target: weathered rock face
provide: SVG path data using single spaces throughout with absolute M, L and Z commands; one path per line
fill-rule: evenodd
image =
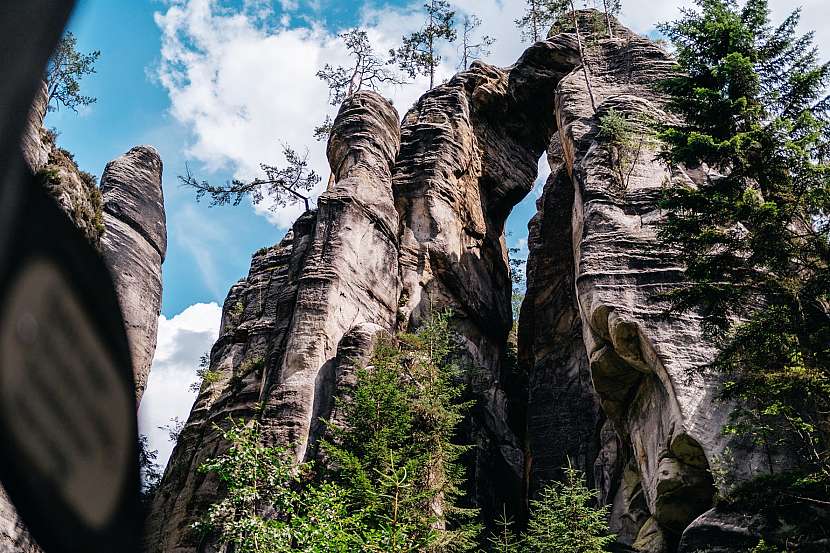
M 527 268 L 528 287 L 520 315 L 518 351 L 521 365 L 527 371 L 527 392 L 525 442 L 525 470 L 529 495 L 534 496 L 541 484 L 561 477 L 561 470 L 570 462 L 592 478 L 600 446 L 599 430 L 604 419 L 591 379 L 588 357 L 583 340 L 582 321 L 576 296 L 574 261 L 571 237 L 574 190 L 563 161 L 558 137 L 554 137 L 548 155 L 552 173 L 537 204 L 538 214 L 530 221 L 528 243 L 530 253 Z M 598 486 L 611 488 L 614 475 L 597 475 Z M 611 431 L 609 438 L 613 440 L 617 436 Z
M 354 362 L 370 354 L 375 333 L 394 330 L 398 295 L 397 251 L 398 219 L 392 200 L 392 167 L 400 146 L 398 115 L 388 102 L 374 93 L 362 92 L 347 100 L 336 119 L 328 151 L 336 183 L 320 197 L 317 211 L 304 214 L 280 244 L 255 255 L 249 276 L 232 289 L 225 304 L 220 338 L 211 353 L 210 372 L 177 444 L 154 503 L 148 527 L 145 551 L 195 552 L 200 540 L 190 527 L 218 495 L 215 478 L 197 473 L 198 466 L 227 447 L 214 425 L 227 426 L 229 417 L 244 420 L 259 417 L 267 441 L 296 448 L 298 460 L 312 456 L 321 431 L 319 419 L 330 415 L 338 382 L 347 382 Z
M 666 318 L 656 295 L 680 284 L 682 272 L 655 237 L 661 214 L 657 205 L 667 172 L 655 159 L 654 146 L 645 139 L 621 179 L 615 175 L 611 147 L 597 137 L 598 119 L 612 108 L 634 122 L 638 116 L 659 116 L 662 99 L 653 92 L 654 83 L 667 75 L 672 62 L 662 50 L 645 39 L 621 30 L 616 40 L 603 40 L 589 50 L 598 114 L 592 112 L 583 75 L 573 73 L 560 84 L 557 107 L 563 155 L 574 193 L 572 231 L 576 289 L 584 340 L 596 392 L 623 445 L 623 453 L 635 461 L 624 465 L 632 481 L 636 473 L 645 504 L 659 531 L 671 534 L 664 539 L 654 537 L 655 524 L 647 524 L 642 527 L 652 534 L 649 543 L 671 543 L 687 525 L 710 505 L 713 491 L 708 461 L 723 450 L 721 432 L 724 410 L 713 405 L 715 382 L 706 380 L 698 370 L 712 358 L 712 350 L 704 344 L 694 315 Z M 639 498 L 636 483 L 631 493 L 616 494 L 616 510 L 622 514 L 636 507 L 629 502 Z
M 100 243 L 104 230 L 101 195 L 94 176 L 79 169 L 70 152 L 56 146 L 54 134 L 43 127 L 43 122 L 47 109 L 47 91 L 44 83 L 35 98 L 21 142 L 21 148 L 24 159 L 41 184 L 52 196 L 67 215 L 95 247 L 100 249 Z
M 24 159 L 35 174 L 47 164 L 50 152 L 49 141 L 45 139 L 46 132 L 42 125 L 47 111 L 48 94 L 46 83 L 42 82 L 36 94 L 21 141 L 21 148 Z
M 394 176 L 396 206 L 401 217 L 400 267 L 402 287 L 399 318 L 402 327 L 416 326 L 433 312 L 451 308 L 456 316 L 456 327 L 466 344 L 473 370 L 480 376 L 473 385 L 478 400 L 469 434 L 477 442 L 475 464 L 471 475 L 476 499 L 488 515 L 500 512 L 505 503 L 518 510 L 523 498 L 524 453 L 506 387 L 511 372 L 506 360 L 507 338 L 512 325 L 511 289 L 503 227 L 512 207 L 529 192 L 537 176 L 538 160 L 555 130 L 553 99 L 557 83 L 578 65 L 578 48 L 573 36 L 563 35 L 531 47 L 513 67 L 504 70 L 476 62 L 470 69 L 424 95 L 402 122 L 402 145 Z
M 153 147 L 139 146 L 108 164 L 101 179 L 105 231 L 102 241 L 102 253 L 113 277 L 123 314 L 131 352 L 138 402 L 143 394 L 155 351 L 162 292 L 161 266 L 165 259 L 167 246 L 166 222 L 162 186 L 162 163 L 157 151 Z

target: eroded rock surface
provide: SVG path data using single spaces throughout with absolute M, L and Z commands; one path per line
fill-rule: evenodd
M 391 176 L 400 141 L 398 116 L 391 104 L 376 94 L 362 91 L 346 101 L 335 121 L 328 152 L 336 181 L 319 199 L 318 210 L 304 214 L 281 243 L 254 256 L 248 277 L 233 287 L 225 303 L 220 338 L 212 350 L 209 373 L 169 462 L 149 520 L 145 550 L 149 552 L 193 552 L 201 542 L 191 526 L 218 495 L 218 484 L 213 476 L 198 474 L 197 467 L 226 448 L 216 427 L 226 427 L 230 417 L 242 421 L 259 418 L 267 442 L 295 448 L 299 460 L 313 455 L 321 431 L 320 417 L 330 417 L 338 382 L 348 382 L 349 363 L 369 355 L 374 333 L 394 330 L 398 295 L 397 247 L 398 219 L 392 200 Z
M 105 231 L 102 241 L 102 253 L 112 275 L 121 306 L 130 347 L 136 386 L 136 395 L 139 402 L 144 391 L 155 351 L 162 294 L 162 265 L 165 259 L 167 246 L 166 222 L 162 186 L 162 162 L 157 151 L 148 145 L 135 148 L 108 164 L 101 179 L 101 189 L 103 196 L 103 216 Z
M 471 477 L 477 502 L 490 514 L 500 513 L 504 503 L 518 511 L 523 499 L 524 455 L 519 428 L 510 413 L 518 407 L 511 406 L 507 388 L 511 369 L 506 361 L 507 339 L 512 325 L 511 286 L 503 228 L 511 208 L 529 192 L 537 176 L 538 162 L 556 128 L 553 107 L 556 84 L 578 65 L 578 50 L 574 36 L 564 35 L 533 45 L 511 68 L 503 69 L 479 63 L 423 96 L 403 120 L 401 152 L 394 173 L 396 205 L 401 218 L 400 268 L 402 287 L 399 316 L 402 327 L 415 327 L 432 313 L 451 308 L 456 316 L 456 326 L 467 347 L 471 369 L 478 374 L 473 386 L 478 399 L 469 436 L 476 441 L 476 458 Z

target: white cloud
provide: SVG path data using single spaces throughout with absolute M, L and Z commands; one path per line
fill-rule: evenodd
M 315 73 L 326 63 L 345 64 L 347 55 L 336 36 L 341 29 L 329 29 L 303 15 L 304 26 L 293 26 L 299 6 L 298 0 L 246 0 L 240 10 L 229 10 L 217 0 L 171 0 L 165 12 L 156 14 L 156 21 L 162 32 L 161 64 L 157 76 L 170 95 L 172 116 L 192 132 L 193 140 L 185 154 L 204 163 L 208 171 L 228 170 L 243 179 L 256 175 L 260 162 L 281 163 L 281 140 L 301 150 L 308 147 L 312 167 L 325 177 L 328 173 L 324 144 L 313 141 L 312 131 L 333 108 L 327 104 L 328 92 Z M 525 47 L 513 22 L 522 15 L 524 0 L 454 0 L 458 12 L 476 12 L 484 22 L 480 31 L 498 39 L 488 62 L 509 66 L 520 56 Z M 389 7 L 380 2 L 354 3 L 361 8 L 358 16 L 380 53 L 398 44 L 401 36 L 422 25 L 421 0 L 415 0 L 407 7 Z M 657 22 L 675 19 L 681 6 L 691 4 L 682 0 L 625 0 L 621 20 L 640 34 L 653 30 Z M 778 20 L 799 4 L 804 4 L 804 25 L 819 28 L 818 39 L 824 53 L 830 53 L 830 29 L 825 0 L 771 0 L 774 16 Z M 419 78 L 415 83 L 383 91 L 403 114 L 426 88 L 426 78 Z M 280 227 L 287 227 L 302 210 L 297 206 L 272 213 L 265 204 L 256 209 Z M 449 78 L 456 70 L 458 56 L 455 45 L 446 45 L 441 52 L 444 62 L 438 71 L 438 81 Z M 303 5 L 315 9 L 320 3 L 307 1 Z M 325 178 L 316 192 L 324 188 Z
M 197 380 L 196 373 L 201 356 L 209 351 L 218 337 L 222 309 L 215 303 L 193 305 L 171 319 L 161 316 L 159 320 L 158 345 L 148 383 L 139 411 L 139 423 L 140 433 L 148 435 L 150 448 L 159 451 L 158 463 L 165 466 L 175 444 L 169 442 L 167 433 L 158 427 L 168 424 L 171 418 L 177 417 L 182 420 L 186 420 L 196 395 L 188 387 Z

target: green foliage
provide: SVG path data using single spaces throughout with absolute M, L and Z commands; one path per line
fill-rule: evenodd
M 300 494 L 295 488 L 308 466 L 295 466 L 292 456 L 284 449 L 262 446 L 258 423 L 242 425 L 229 418 L 230 429 L 223 431 L 223 439 L 231 445 L 226 453 L 199 466 L 199 472 L 215 474 L 226 493 L 222 500 L 210 506 L 204 519 L 194 525 L 195 530 L 208 534 L 214 534 L 220 543 L 231 545 L 237 553 L 291 552 L 294 539 L 293 516 L 300 502 Z M 266 507 L 276 511 L 276 516 L 266 517 L 261 514 Z
M 47 107 L 49 111 L 57 110 L 61 105 L 77 112 L 79 107 L 87 106 L 97 102 L 96 98 L 82 95 L 80 82 L 85 76 L 96 73 L 95 66 L 100 56 L 100 51 L 83 54 L 77 51 L 77 39 L 71 32 L 67 32 L 58 44 L 49 61 L 44 79 L 47 86 Z
M 57 167 L 47 165 L 47 166 L 39 170 L 35 175 L 36 179 L 44 188 L 57 187 L 61 185 L 61 179 L 60 172 Z
M 242 425 L 232 420 L 222 436 L 230 448 L 222 455 L 203 464 L 199 472 L 217 475 L 226 495 L 212 506 L 195 528 L 220 543 L 232 545 L 237 553 L 283 552 L 334 553 L 361 551 L 367 553 L 393 553 L 475 551 L 480 527 L 474 522 L 477 511 L 459 506 L 466 474 L 459 459 L 469 448 L 456 443 L 457 428 L 470 405 L 463 400 L 464 386 L 448 312 L 429 320 L 419 332 L 379 342 L 369 367 L 358 371 L 356 385 L 338 405 L 342 413 L 342 427 L 328 422 L 328 439 L 323 445 L 325 463 L 317 468 L 309 464 L 297 465 L 287 450 L 264 446 L 257 422 Z
M 435 71 L 442 61 L 442 57 L 437 53 L 441 41 L 455 42 L 457 35 L 455 28 L 455 12 L 446 0 L 431 0 L 424 5 L 427 15 L 424 27 L 420 30 L 403 37 L 401 46 L 396 49 L 390 50 L 391 63 L 397 63 L 400 69 L 414 79 L 419 75 L 429 76 L 430 80 L 429 89 L 434 88 Z
M 661 157 L 675 172 L 702 166 L 709 176 L 695 187 L 687 186 L 682 178 L 672 179 L 662 204 L 668 214 L 659 234 L 685 263 L 688 286 L 670 296 L 677 310 L 699 309 L 706 333 L 720 348 L 713 365 L 727 379 L 722 395 L 738 404 L 726 431 L 763 446 L 770 455 L 769 471 L 773 471 L 773 452 L 782 449 L 798 454 L 804 473 L 830 483 L 828 450 L 830 399 L 830 168 L 828 164 L 830 100 L 825 96 L 830 80 L 830 64 L 819 64 L 812 36 L 795 34 L 800 14 L 796 11 L 775 28 L 770 24 L 767 0 L 750 0 L 742 7 L 730 0 L 698 0 L 699 11 L 687 9 L 680 20 L 661 27 L 677 48 L 678 72 L 662 85 L 680 122 L 663 126 L 660 136 L 664 143 Z
M 585 484 L 585 474 L 569 466 L 565 471 L 564 482 L 554 482 L 543 489 L 537 499 L 530 501 L 530 516 L 527 531 L 519 537 L 512 527 L 513 523 L 505 515 L 496 522 L 496 531 L 489 536 L 489 551 L 496 553 L 600 553 L 608 551 L 608 547 L 615 542 L 615 536 L 610 534 L 608 525 L 609 507 L 596 507 L 597 499 L 596 491 L 588 489 Z
M 520 30 L 524 41 L 537 42 L 546 38 L 548 33 L 552 26 L 563 18 L 569 7 L 569 0 L 527 0 L 525 14 L 522 18 L 515 20 L 515 23 Z
M 782 550 L 769 544 L 765 540 L 761 540 L 755 548 L 750 553 L 782 553 Z
M 197 202 L 208 196 L 211 206 L 239 205 L 247 198 L 257 205 L 267 198 L 273 202 L 272 210 L 300 203 L 304 204 L 306 212 L 311 209 L 310 193 L 321 182 L 321 177 L 313 170 L 309 168 L 308 151 L 302 154 L 288 145 L 283 143 L 282 150 L 286 165 L 259 164 L 264 176 L 250 181 L 235 179 L 224 185 L 214 185 L 207 181 L 198 179 L 186 165 L 186 175 L 180 175 L 179 179 L 182 185 L 195 190 Z
M 450 327 L 451 314 L 446 312 L 433 317 L 418 333 L 401 335 L 399 341 L 381 341 L 376 348 L 369 368 L 358 370 L 356 385 L 348 401 L 340 401 L 344 423 L 342 427 L 329 424 L 329 436 L 323 447 L 328 460 L 327 467 L 330 477 L 348 491 L 353 502 L 362 511 L 364 523 L 372 530 L 365 535 L 367 551 L 473 551 L 480 527 L 474 522 L 477 512 L 460 505 L 466 474 L 460 458 L 470 448 L 456 443 L 457 429 L 471 404 L 462 399 L 464 389 L 456 339 Z
M 489 551 L 493 553 L 520 553 L 524 544 L 523 539 L 514 529 L 515 522 L 508 517 L 505 510 L 499 518 L 495 522 L 495 532 L 492 532 L 488 538 Z
M 643 149 L 648 140 L 647 124 L 643 121 L 633 121 L 612 107 L 606 114 L 600 116 L 599 125 L 599 137 L 605 140 L 609 147 L 609 162 L 615 174 L 619 188 L 622 192 L 628 189 L 633 172 L 641 157 Z
M 607 519 L 609 507 L 597 508 L 593 506 L 597 501 L 596 492 L 587 488 L 584 483 L 584 474 L 570 466 L 565 471 L 565 478 L 563 482 L 556 482 L 543 489 L 539 498 L 531 502 L 531 512 L 526 539 L 530 551 L 541 553 L 602 553 L 615 541 L 615 536 L 609 534 Z
M 197 380 L 189 386 L 189 390 L 195 393 L 199 393 L 207 387 L 220 381 L 222 376 L 221 371 L 215 371 L 210 369 L 210 358 L 209 354 L 205 354 L 200 357 L 200 364 L 196 371 Z
M 158 451 L 149 449 L 149 440 L 147 436 L 143 434 L 139 436 L 139 466 L 141 477 L 141 505 L 146 514 L 149 510 L 151 504 L 160 485 L 162 476 L 161 468 L 156 461 L 158 457 Z
M 359 91 L 365 89 L 377 91 L 381 86 L 390 84 L 395 85 L 404 83 L 388 68 L 388 64 L 376 54 L 366 31 L 362 29 L 353 29 L 339 35 L 343 42 L 352 61 L 350 66 L 334 66 L 327 64 L 316 74 L 318 78 L 325 82 L 329 90 L 329 98 L 331 105 L 338 106 L 347 98 Z

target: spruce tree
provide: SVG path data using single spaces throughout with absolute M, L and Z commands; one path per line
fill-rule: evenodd
M 457 429 L 470 405 L 462 399 L 464 386 L 457 360 L 457 346 L 450 325 L 450 313 L 442 313 L 426 323 L 418 333 L 383 342 L 377 346 L 369 367 L 358 371 L 356 384 L 347 401 L 341 401 L 343 426 L 329 425 L 329 436 L 323 447 L 327 459 L 328 477 L 348 492 L 352 504 L 362 512 L 366 529 L 366 548 L 370 551 L 475 551 L 479 527 L 475 521 L 477 511 L 461 506 L 462 488 L 467 477 L 460 458 L 470 447 L 457 444 Z
M 830 103 L 825 95 L 830 79 L 830 65 L 819 63 L 812 34 L 798 36 L 799 11 L 794 12 L 776 27 L 771 25 L 767 0 L 748 0 L 742 8 L 734 0 L 697 0 L 699 10 L 686 9 L 679 20 L 661 27 L 677 48 L 677 73 L 661 86 L 670 95 L 669 107 L 679 122 L 664 126 L 660 135 L 665 144 L 661 156 L 675 173 L 662 203 L 667 215 L 659 234 L 686 266 L 686 286 L 671 295 L 676 310 L 698 309 L 703 318 L 704 331 L 720 348 L 712 366 L 725 376 L 724 398 L 735 400 L 737 407 L 726 431 L 756 442 L 770 452 L 769 472 L 775 471 L 774 450 L 785 448 L 803 460 L 802 470 L 830 482 L 828 451 L 830 396 L 830 182 L 828 127 Z M 683 176 L 684 170 L 700 168 L 706 177 L 692 187 Z
M 538 499 L 531 501 L 531 514 L 525 540 L 530 551 L 534 553 L 603 553 L 615 540 L 615 536 L 609 533 L 607 520 L 609 513 L 609 507 L 594 507 L 597 500 L 596 492 L 587 488 L 584 482 L 584 474 L 572 467 L 567 467 L 564 481 L 551 484 L 543 489 Z

